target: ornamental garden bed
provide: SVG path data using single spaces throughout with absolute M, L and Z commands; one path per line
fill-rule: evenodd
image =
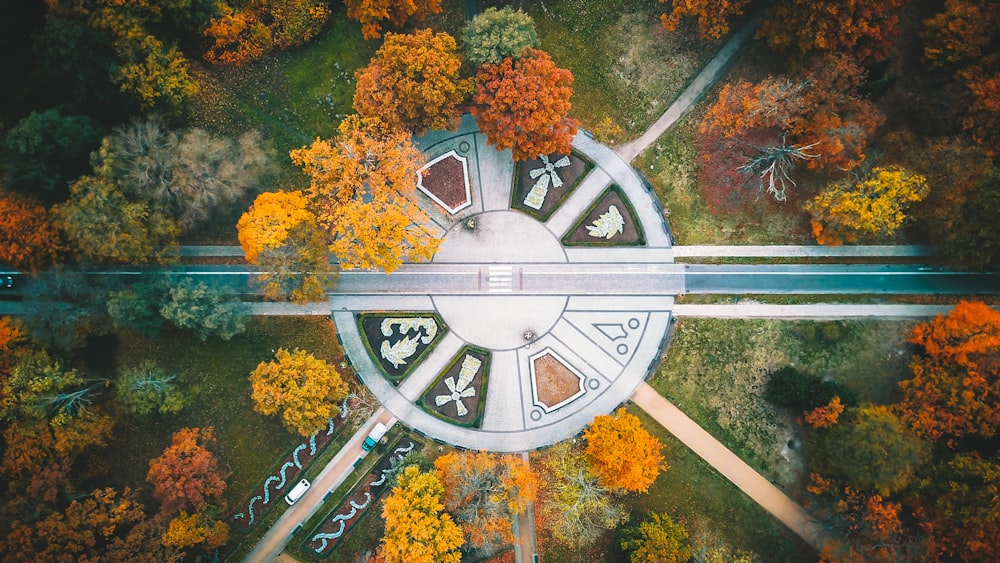
M 643 231 L 633 208 L 620 187 L 613 184 L 593 203 L 585 214 L 561 240 L 565 246 L 642 246 L 646 243 Z
M 550 350 L 532 358 L 533 389 L 536 401 L 547 410 L 554 410 L 571 402 L 585 392 L 583 378 L 567 366 Z
M 471 205 L 467 160 L 455 151 L 450 151 L 432 160 L 419 173 L 418 189 L 428 196 L 448 213 L 453 214 Z
M 478 427 L 482 420 L 482 416 L 485 406 L 485 395 L 488 376 L 490 355 L 488 351 L 466 345 L 456 356 L 425 393 L 420 401 L 423 408 L 438 417 L 461 426 Z
M 314 530 L 303 544 L 303 549 L 320 557 L 327 557 L 341 540 L 364 515 L 369 508 L 388 490 L 392 472 L 402 459 L 423 447 L 422 443 L 404 437 L 397 441 L 390 450 L 390 454 L 382 458 L 371 471 L 354 487 L 343 501 L 323 519 L 322 523 Z
M 391 313 L 362 313 L 357 316 L 358 323 L 367 350 L 370 356 L 393 384 L 398 385 L 418 365 L 428 356 L 447 329 L 440 317 L 433 312 L 393 312 Z
M 288 453 L 283 460 L 257 487 L 248 500 L 240 504 L 228 520 L 235 530 L 248 534 L 252 529 L 283 495 L 286 489 L 296 483 L 298 478 L 321 453 L 344 425 L 345 417 L 338 417 L 330 420 L 327 429 L 321 431 L 299 444 Z
M 577 153 L 573 151 L 570 155 L 554 154 L 516 163 L 511 207 L 533 216 L 541 221 L 545 222 L 592 168 L 594 164 Z

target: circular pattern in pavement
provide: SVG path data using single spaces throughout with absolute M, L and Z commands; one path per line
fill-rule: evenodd
M 338 333 L 353 367 L 379 400 L 399 421 L 437 440 L 466 448 L 499 451 L 528 451 L 576 435 L 599 414 L 608 413 L 627 400 L 659 360 L 673 305 L 673 285 L 662 282 L 676 270 L 661 210 L 637 173 L 611 150 L 582 133 L 575 137 L 573 155 L 552 155 L 521 163 L 512 162 L 509 152 L 490 147 L 470 116 L 466 116 L 457 132 L 433 132 L 415 141 L 432 164 L 423 169 L 417 199 L 444 240 L 431 263 L 405 265 L 396 276 L 408 276 L 406 290 L 331 298 Z

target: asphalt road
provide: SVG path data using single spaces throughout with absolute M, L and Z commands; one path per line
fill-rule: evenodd
M 406 264 L 391 275 L 376 271 L 350 270 L 342 271 L 330 295 L 376 294 L 411 295 L 493 295 L 505 293 L 523 295 L 655 295 L 703 294 L 934 294 L 971 295 L 1000 293 L 1000 275 L 951 271 L 917 265 L 718 265 L 651 263 L 627 264 L 601 263 L 449 264 Z M 247 266 L 190 266 L 169 270 L 96 270 L 93 275 L 126 278 L 142 275 L 182 275 L 194 277 L 224 291 L 248 294 L 258 293 L 254 280 L 259 271 Z M 29 277 L 16 276 L 13 288 L 0 290 L 6 295 L 17 295 L 31 283 Z

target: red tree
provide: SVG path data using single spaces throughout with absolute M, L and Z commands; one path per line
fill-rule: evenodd
M 489 142 L 499 150 L 512 149 L 514 160 L 525 160 L 555 153 L 569 153 L 579 123 L 568 116 L 571 106 L 573 75 L 567 70 L 558 68 L 544 50 L 526 49 L 518 60 L 507 58 L 500 63 L 481 66 L 477 74 L 477 90 L 473 99 L 476 104 L 472 111 Z
M 154 485 L 154 496 L 162 501 L 161 510 L 166 513 L 174 513 L 188 509 L 200 510 L 214 497 L 220 496 L 226 488 L 224 477 L 218 466 L 218 460 L 205 446 L 214 439 L 210 427 L 206 429 L 184 428 L 173 434 L 171 445 L 158 457 L 150 461 L 150 469 L 146 479 Z
M 19 194 L 0 190 L 0 216 L 3 220 L 0 230 L 0 263 L 6 264 L 14 268 L 37 271 L 54 262 L 58 254 L 60 246 L 59 233 L 52 223 L 46 208 L 33 199 Z

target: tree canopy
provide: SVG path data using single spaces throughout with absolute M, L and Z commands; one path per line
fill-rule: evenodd
M 441 11 L 441 0 L 346 0 L 347 16 L 358 21 L 362 24 L 362 33 L 365 39 L 371 39 L 380 37 L 383 30 L 382 26 L 388 23 L 396 27 L 401 27 L 410 19 L 420 22 L 430 15 L 436 14 Z
M 586 452 L 593 470 L 603 485 L 613 490 L 635 492 L 646 492 L 662 470 L 667 469 L 661 452 L 663 445 L 644 428 L 637 417 L 620 408 L 612 415 L 598 415 L 583 433 L 587 443 Z
M 217 336 L 225 341 L 245 330 L 247 307 L 235 296 L 226 296 L 218 290 L 209 287 L 203 282 L 196 282 L 193 278 L 185 277 L 173 284 L 168 291 L 168 297 L 159 310 L 161 315 L 179 328 L 193 330 L 198 337 L 205 341 L 210 336 Z
M 507 58 L 496 64 L 487 64 L 479 67 L 476 78 L 476 90 L 472 112 L 489 143 L 499 150 L 511 149 L 515 160 L 526 160 L 556 153 L 569 154 L 579 122 L 568 116 L 571 106 L 573 77 L 570 71 L 557 67 L 546 52 L 535 49 L 525 49 L 517 59 Z
M 284 427 L 297 434 L 308 437 L 325 428 L 330 420 L 341 413 L 340 405 L 348 395 L 348 387 L 334 367 L 307 352 L 297 349 L 291 351 L 281 348 L 276 352 L 276 362 L 263 362 L 250 374 L 251 394 L 255 403 L 254 410 L 266 416 L 280 413 Z
M 177 376 L 166 373 L 151 360 L 145 360 L 136 365 L 125 368 L 114 381 L 116 396 L 121 403 L 131 412 L 141 415 L 147 415 L 153 413 L 165 414 L 178 412 L 184 407 L 184 397 L 177 383 Z
M 459 549 L 463 542 L 462 530 L 443 509 L 442 498 L 445 490 L 434 472 L 421 472 L 417 465 L 406 466 L 399 474 L 396 485 L 383 502 L 382 516 L 385 521 L 385 532 L 381 544 L 386 563 L 459 563 L 461 556 Z
M 492 7 L 487 8 L 475 16 L 462 33 L 461 40 L 467 60 L 474 65 L 498 64 L 507 58 L 517 58 L 527 49 L 537 49 L 540 43 L 533 19 L 523 11 L 505 6 L 499 9 Z
M 688 534 L 683 525 L 674 522 L 667 514 L 651 513 L 648 519 L 635 526 L 626 528 L 622 542 L 621 547 L 630 553 L 630 560 L 634 563 L 683 563 L 692 558 L 693 552 L 688 541 Z
M 473 80 L 462 78 L 460 72 L 462 64 L 455 39 L 446 33 L 434 33 L 428 28 L 409 34 L 387 33 L 382 45 L 368 66 L 355 72 L 356 84 L 353 107 L 362 117 L 379 117 L 388 127 L 406 129 L 419 136 L 430 130 L 456 130 L 461 117 L 460 105 L 473 91 Z
M 202 32 L 213 43 L 204 57 L 211 62 L 240 66 L 275 50 L 282 50 L 304 44 L 319 33 L 329 18 L 331 12 L 327 3 L 315 0 L 255 0 L 239 3 L 235 7 L 224 1 L 215 2 L 219 13 Z
M 33 271 L 37 271 L 51 264 L 58 258 L 61 247 L 60 235 L 46 207 L 32 198 L 12 192 L 5 191 L 0 188 L 0 217 L 5 218 L 0 233 L 0 264 L 5 264 L 13 268 Z
M 214 440 L 213 431 L 210 427 L 205 429 L 195 428 L 183 428 L 173 434 L 171 443 L 160 456 L 150 461 L 147 479 L 153 486 L 153 496 L 161 501 L 161 511 L 168 514 L 174 514 L 187 509 L 200 510 L 221 496 L 226 487 L 225 477 L 214 454 L 206 448 Z

